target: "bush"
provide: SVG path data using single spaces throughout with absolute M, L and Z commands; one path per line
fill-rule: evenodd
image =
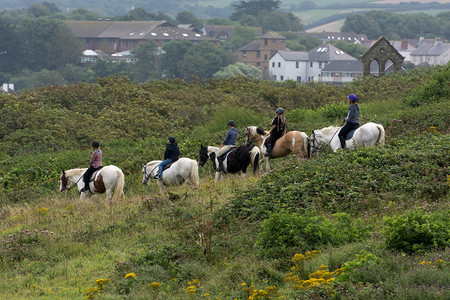
M 383 232 L 386 238 L 385 245 L 388 249 L 396 250 L 408 253 L 421 252 L 433 249 L 442 249 L 450 245 L 450 210 L 436 212 L 428 214 L 418 210 L 414 210 L 401 215 L 385 218 Z
M 301 216 L 295 213 L 290 214 L 286 213 L 274 213 L 271 217 L 263 221 L 262 226 L 262 230 L 258 238 L 257 245 L 260 247 L 262 256 L 273 256 L 277 257 L 292 253 L 300 248 L 301 251 L 326 245 L 340 245 L 359 240 L 367 236 L 369 228 L 363 226 L 360 219 L 353 221 L 349 215 L 344 213 L 334 214 L 334 220 L 329 220 L 322 216 Z
M 403 102 L 405 106 L 412 107 L 416 107 L 425 105 L 446 100 L 450 98 L 450 63 L 445 66 L 439 66 L 435 68 L 432 75 L 424 84 L 420 85 L 413 91 L 409 95 L 405 97 Z

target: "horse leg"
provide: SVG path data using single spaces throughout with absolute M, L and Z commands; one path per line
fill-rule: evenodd
M 157 179 L 157 183 L 160 189 L 160 193 L 162 193 L 164 190 L 164 184 L 160 178 L 158 181 Z
M 215 175 L 215 181 L 217 182 L 219 179 L 221 174 L 219 173 L 221 172 L 216 172 Z
M 266 165 L 266 172 L 269 172 L 270 170 L 270 168 L 269 157 L 265 156 L 267 157 L 264 157 Z
M 106 192 L 106 199 L 109 204 L 111 204 L 112 196 L 112 189 L 106 189 L 105 194 Z

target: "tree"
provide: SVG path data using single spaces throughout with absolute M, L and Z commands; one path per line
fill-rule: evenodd
M 21 67 L 20 59 L 21 55 L 20 50 L 20 40 L 16 30 L 17 24 L 13 23 L 11 19 L 10 19 L 2 13 L 0 15 L 0 72 L 4 73 L 7 72 L 13 72 L 19 70 Z
M 176 19 L 177 24 L 191 24 L 198 28 L 201 28 L 202 24 L 202 21 L 195 16 L 192 12 L 188 11 L 182 11 L 177 14 Z
M 242 0 L 236 4 L 231 5 L 236 9 L 230 17 L 231 20 L 237 21 L 244 15 L 250 15 L 257 16 L 260 11 L 272 11 L 278 9 L 281 1 L 277 0 L 250 0 L 246 1 Z
M 378 39 L 382 35 L 382 31 L 379 25 L 372 17 L 362 14 L 355 14 L 348 16 L 345 20 L 343 27 L 341 29 L 342 32 L 353 32 L 362 34 L 366 34 L 369 39 Z
M 221 45 L 215 45 L 209 42 L 202 42 L 189 48 L 183 57 L 180 67 L 182 75 L 182 78 L 189 79 L 193 77 L 206 78 L 211 78 L 213 74 L 220 70 L 221 68 L 233 63 L 236 61 L 236 57 L 232 52 L 224 50 Z
M 83 8 L 79 8 L 77 9 L 71 9 L 68 15 L 67 16 L 68 19 L 73 20 L 98 20 L 100 17 L 101 16 L 96 13 Z
M 358 59 L 363 54 L 369 49 L 362 45 L 344 41 L 332 41 L 331 44 L 348 54 Z
M 187 52 L 194 45 L 188 41 L 172 41 L 163 45 L 163 49 L 165 53 L 162 56 L 161 60 L 160 69 L 164 75 L 170 78 L 182 78 L 182 73 L 180 67 L 183 60 L 184 56 Z
M 241 62 L 236 62 L 238 63 L 231 64 L 227 66 L 221 70 L 213 74 L 213 78 L 225 78 L 239 76 L 244 76 L 248 78 L 262 79 L 263 75 L 262 71 L 258 68 L 254 66 L 248 65 Z
M 50 42 L 52 46 L 49 50 L 48 54 L 50 58 L 49 63 L 46 67 L 52 69 L 56 69 L 64 66 L 67 64 L 76 64 L 80 61 L 82 53 L 82 44 L 76 37 L 70 28 L 64 23 L 58 22 L 55 27 L 52 35 L 50 38 Z
M 153 79 L 160 78 L 160 74 L 158 70 L 158 59 L 160 54 L 158 48 L 156 44 L 152 39 L 148 41 L 139 43 L 137 47 L 130 51 L 135 56 L 138 61 L 133 67 L 134 72 L 132 77 L 137 80 L 141 82 L 146 82 L 149 78 Z
M 303 26 L 298 18 L 291 13 L 286 13 L 279 10 L 274 11 L 261 11 L 258 15 L 258 19 L 262 27 L 264 32 L 271 31 L 284 31 L 282 30 L 291 31 L 303 31 Z
M 254 27 L 236 26 L 233 31 L 233 32 L 230 37 L 229 41 L 232 46 L 232 49 L 235 50 L 259 38 L 259 34 L 258 32 Z

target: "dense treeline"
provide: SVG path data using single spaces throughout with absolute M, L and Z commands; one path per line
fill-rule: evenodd
M 450 12 L 446 11 L 440 13 L 433 17 L 425 13 L 407 14 L 397 14 L 386 12 L 373 10 L 362 14 L 352 14 L 347 17 L 341 30 L 351 32 L 362 33 L 366 34 L 369 39 L 377 39 L 382 35 L 386 36 L 388 39 L 397 40 L 406 38 L 411 39 L 422 37 L 433 38 L 440 37 L 446 40 L 450 40 Z

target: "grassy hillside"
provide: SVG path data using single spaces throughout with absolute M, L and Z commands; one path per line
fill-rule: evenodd
M 15 299 L 124 299 L 333 299 L 449 299 L 449 188 L 450 184 L 449 91 L 450 65 L 427 71 L 365 79 L 343 88 L 318 84 L 277 83 L 235 78 L 222 81 L 214 80 L 189 84 L 181 81 L 155 82 L 137 86 L 122 78 L 106 78 L 95 84 L 43 88 L 18 96 L 0 95 L 1 124 L 0 157 L 1 229 L 0 296 Z M 386 145 L 352 151 L 324 152 L 300 164 L 292 157 L 273 161 L 273 171 L 259 178 L 230 176 L 223 182 L 214 182 L 211 164 L 200 169 L 201 185 L 197 188 L 183 186 L 170 188 L 160 195 L 154 182 L 142 187 L 141 163 L 161 157 L 167 135 L 175 134 L 184 156 L 197 158 L 200 143 L 219 145 L 226 132 L 225 122 L 234 118 L 240 131 L 239 145 L 244 143 L 243 125 L 258 125 L 267 128 L 276 107 L 284 106 L 290 130 L 309 131 L 332 124 L 339 125 L 347 109 L 346 95 L 351 92 L 359 95 L 363 122 L 372 121 L 383 124 L 387 134 Z M 86 166 L 90 154 L 89 143 L 94 138 L 101 140 L 105 163 L 118 164 L 126 173 L 125 199 L 109 206 L 102 195 L 81 202 L 76 191 L 57 193 L 60 169 Z

